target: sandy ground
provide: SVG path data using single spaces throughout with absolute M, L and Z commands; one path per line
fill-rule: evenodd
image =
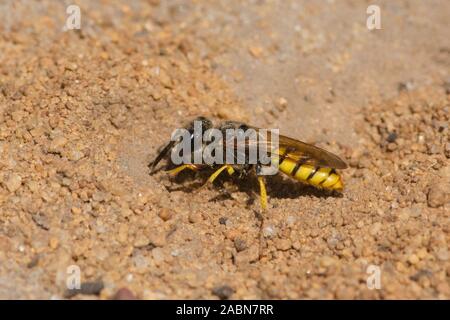
M 120 289 L 118 298 L 135 297 L 146 299 L 297 299 L 301 298 L 352 299 L 450 299 L 450 143 L 449 139 L 450 81 L 449 1 L 377 1 L 381 8 L 382 29 L 369 31 L 366 27 L 368 1 L 155 1 L 75 1 L 81 8 L 81 29 L 64 31 L 68 1 L 8 1 L 0 3 L 0 298 L 80 299 L 111 298 Z M 264 245 L 260 253 L 257 187 L 254 180 L 240 181 L 223 176 L 214 188 L 198 190 L 203 175 L 185 174 L 174 181 L 161 171 L 150 177 L 147 166 L 161 144 L 167 142 L 172 131 L 199 114 L 219 119 L 243 120 L 260 127 L 279 128 L 283 134 L 319 145 L 343 157 L 351 166 L 342 172 L 347 187 L 342 196 L 331 196 L 280 176 L 269 179 L 269 207 L 263 227 Z M 67 292 L 68 267 L 78 266 L 83 284 L 80 292 Z M 373 270 L 380 270 L 381 288 L 371 290 L 366 283 Z

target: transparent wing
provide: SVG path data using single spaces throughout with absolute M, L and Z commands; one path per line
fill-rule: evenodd
M 343 169 L 347 168 L 347 164 L 340 158 L 336 155 L 313 145 L 281 135 L 278 135 L 278 145 L 276 145 L 276 138 L 272 136 L 271 132 L 267 130 L 266 135 L 262 134 L 262 130 L 258 128 L 250 127 L 258 133 L 258 139 L 238 139 L 234 137 L 225 141 L 225 147 L 233 142 L 234 148 L 239 150 L 239 146 L 247 153 L 251 147 L 256 145 L 260 148 L 264 148 L 270 153 L 275 153 L 281 157 L 289 159 L 296 162 L 300 161 L 305 164 L 309 164 L 316 166 L 327 167 L 337 169 Z M 242 147 L 242 143 L 245 143 L 244 149 Z

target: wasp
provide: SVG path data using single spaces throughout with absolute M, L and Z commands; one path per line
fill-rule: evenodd
M 298 181 L 322 189 L 331 190 L 342 192 L 344 187 L 342 178 L 337 170 L 347 168 L 347 164 L 336 155 L 318 147 L 283 135 L 278 135 L 277 144 L 271 135 L 267 135 L 265 138 L 239 140 L 234 136 L 228 137 L 221 142 L 224 149 L 230 146 L 234 150 L 243 150 L 246 154 L 255 143 L 259 147 L 264 146 L 271 157 L 273 162 L 281 172 Z M 168 174 L 175 175 L 186 169 L 194 171 L 211 170 L 212 172 L 207 182 L 212 183 L 222 172 L 227 171 L 229 175 L 236 175 L 240 178 L 244 178 L 252 174 L 256 175 L 259 184 L 261 207 L 265 211 L 267 207 L 267 195 L 265 183 L 265 176 L 261 174 L 264 165 L 258 158 L 255 163 L 245 162 L 237 165 L 234 161 L 219 164 L 195 163 L 185 163 L 168 170 Z M 196 134 L 193 122 L 198 121 L 201 125 L 202 132 L 214 128 L 224 133 L 229 129 L 239 129 L 244 131 L 252 129 L 259 133 L 261 129 L 236 121 L 226 121 L 214 127 L 212 121 L 204 117 L 198 117 L 186 126 L 193 147 Z M 176 147 L 180 140 L 172 140 L 163 147 L 157 156 L 149 165 L 152 174 L 154 173 L 157 165 L 164 158 Z M 202 150 L 208 146 L 204 141 L 198 148 Z

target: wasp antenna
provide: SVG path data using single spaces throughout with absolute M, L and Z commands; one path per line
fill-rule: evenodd
M 154 161 L 150 162 L 148 166 L 150 169 L 150 174 L 152 174 L 157 170 L 155 170 L 157 165 L 169 152 L 169 151 L 173 146 L 175 142 L 174 141 L 170 141 L 162 150 L 155 159 Z

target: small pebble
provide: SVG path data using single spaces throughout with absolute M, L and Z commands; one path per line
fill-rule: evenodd
M 281 97 L 282 98 L 279 98 L 276 104 L 276 106 L 278 109 L 278 110 L 282 111 L 286 109 L 288 102 L 285 98 Z
M 162 208 L 159 212 L 159 216 L 163 221 L 167 221 L 171 219 L 172 215 L 172 211 L 170 209 L 166 208 Z
M 263 233 L 264 237 L 269 238 L 270 238 L 276 235 L 276 231 L 274 227 L 270 225 L 268 226 L 263 229 Z
M 64 293 L 65 298 L 71 298 L 78 294 L 95 295 L 99 295 L 102 290 L 103 290 L 104 286 L 104 285 L 103 281 L 99 280 L 98 281 L 88 282 L 81 283 L 80 289 L 70 289 L 66 290 L 65 295 Z
M 327 268 L 332 266 L 336 263 L 334 259 L 333 258 L 328 256 L 325 256 L 320 259 L 320 266 L 324 268 Z
M 192 223 L 197 223 L 202 221 L 203 220 L 202 216 L 203 215 L 197 212 L 191 212 L 188 217 L 189 222 Z
M 376 222 L 371 226 L 370 230 L 370 234 L 373 236 L 376 236 L 380 231 L 382 227 L 382 224 L 380 222 Z
M 247 243 L 243 240 L 239 238 L 236 238 L 234 241 L 234 245 L 237 251 L 240 252 L 246 249 L 247 249 Z
M 150 243 L 150 239 L 146 236 L 142 234 L 141 234 L 137 236 L 134 242 L 134 246 L 138 248 L 146 246 Z
M 387 148 L 388 151 L 392 151 L 391 152 L 396 150 L 398 146 L 396 145 L 398 144 L 392 143 L 388 143 Z
M 391 132 L 387 137 L 387 142 L 392 143 L 394 143 L 396 140 L 398 136 L 397 133 L 393 132 Z
M 213 288 L 212 293 L 218 297 L 220 298 L 218 299 L 224 300 L 228 299 L 233 295 L 234 291 L 231 287 L 227 285 L 222 285 L 224 286 L 221 286 Z
M 165 260 L 165 256 L 163 250 L 160 248 L 154 248 L 152 251 L 152 255 L 155 262 L 160 263 L 164 261 Z
M 449 260 L 449 250 L 446 248 L 440 248 L 436 253 L 436 257 L 441 261 L 445 261 Z
M 71 210 L 72 213 L 77 215 L 80 214 L 82 213 L 80 212 L 82 212 L 80 208 L 76 207 L 72 207 Z
M 275 245 L 278 250 L 284 251 L 289 250 L 292 246 L 292 244 L 290 240 L 288 239 L 283 238 L 275 240 Z
M 431 186 L 427 196 L 429 206 L 435 208 L 440 207 L 450 202 L 450 184 L 448 183 L 439 182 Z
M 56 152 L 66 145 L 67 141 L 67 140 L 65 137 L 61 136 L 56 136 L 51 142 L 49 147 L 49 151 L 52 152 Z
M 114 295 L 112 298 L 112 300 L 137 300 L 137 298 L 133 293 L 133 292 L 126 288 L 120 288 Z
M 51 238 L 49 241 L 49 247 L 54 250 L 55 249 L 57 248 L 59 244 L 59 240 L 56 238 Z
M 155 246 L 156 247 L 162 247 L 166 245 L 166 236 L 164 232 L 156 231 L 150 232 L 149 237 L 149 243 Z
M 416 254 L 411 254 L 408 258 L 408 262 L 412 264 L 413 265 L 417 264 L 420 260 Z
M 9 176 L 5 183 L 5 184 L 7 188 L 10 192 L 14 192 L 17 190 L 18 190 L 22 183 L 22 177 L 17 174 L 13 173 L 9 175 Z
M 261 57 L 263 53 L 263 49 L 261 47 L 257 46 L 253 46 L 249 48 L 249 51 L 252 56 L 256 58 L 260 58 Z

